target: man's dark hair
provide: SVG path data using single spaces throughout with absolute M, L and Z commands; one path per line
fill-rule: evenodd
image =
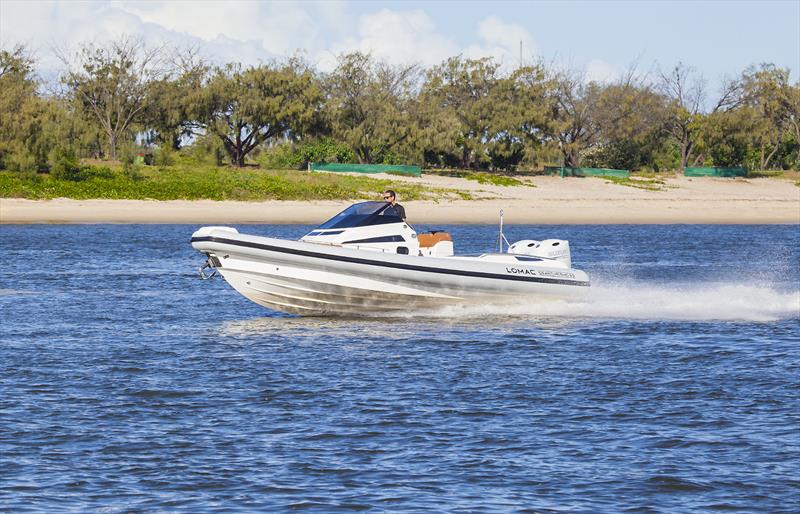
M 391 190 L 387 190 L 383 192 L 383 194 L 387 194 L 391 196 L 392 197 L 396 198 L 397 196 L 395 192 L 396 191 Z

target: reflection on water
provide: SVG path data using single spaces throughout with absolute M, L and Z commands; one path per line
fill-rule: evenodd
M 303 317 L 278 314 L 274 316 L 225 321 L 220 324 L 219 332 L 221 336 L 241 337 L 274 334 L 279 334 L 283 337 L 312 337 L 321 335 L 344 338 L 364 333 L 382 333 L 387 338 L 402 339 L 413 337 L 421 332 L 427 333 L 439 331 L 470 330 L 512 330 L 528 327 L 535 327 L 545 329 L 554 329 L 574 324 L 577 320 L 558 316 L 539 316 L 510 309 L 503 311 L 501 306 L 494 309 L 490 306 L 454 306 L 421 312 L 394 313 L 390 316 L 376 314 L 359 318 L 335 317 Z
M 322 333 L 344 337 L 362 331 L 368 323 L 354 319 L 327 317 L 301 317 L 279 314 L 271 317 L 260 317 L 241 320 L 230 320 L 222 322 L 220 326 L 220 335 L 237 337 L 248 336 L 278 334 L 282 337 L 290 338 L 301 337 L 312 337 Z

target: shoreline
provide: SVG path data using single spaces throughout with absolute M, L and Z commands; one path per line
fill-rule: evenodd
M 505 223 L 513 224 L 800 224 L 800 202 L 740 200 L 736 201 L 707 199 L 703 201 L 643 199 L 615 200 L 540 200 L 535 204 L 522 200 L 494 200 L 436 202 L 424 201 L 404 202 L 410 224 L 494 224 L 498 222 L 500 209 L 504 210 Z M 349 201 L 302 202 L 296 201 L 246 202 L 113 200 L 41 200 L 0 199 L 0 224 L 157 224 L 162 223 L 210 225 L 217 224 L 320 224 L 349 205 Z
M 411 225 L 442 224 L 494 224 L 498 222 L 500 209 L 504 209 L 506 222 L 516 224 L 800 224 L 800 188 L 790 181 L 769 179 L 732 179 L 672 177 L 665 179 L 663 190 L 651 191 L 623 186 L 600 179 L 567 179 L 540 176 L 522 179 L 526 185 L 509 187 L 482 184 L 461 178 L 431 175 L 420 178 L 376 177 L 416 183 L 427 187 L 468 192 L 475 200 L 399 201 L 405 206 Z M 255 202 L 196 200 L 75 200 L 71 199 L 35 200 L 0 197 L 0 224 L 165 223 L 205 225 L 220 224 L 320 224 L 351 204 L 350 200 L 302 201 L 269 201 Z

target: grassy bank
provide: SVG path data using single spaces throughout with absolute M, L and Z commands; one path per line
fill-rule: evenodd
M 346 200 L 378 198 L 378 193 L 386 189 L 395 189 L 403 200 L 432 199 L 463 196 L 455 190 L 436 189 L 406 182 L 359 177 L 282 170 L 278 171 L 249 168 L 209 167 L 182 165 L 167 167 L 144 167 L 126 171 L 119 166 L 85 165 L 68 177 L 56 177 L 48 175 L 24 175 L 8 172 L 0 172 L 0 197 L 12 198 L 43 199 L 63 198 L 80 199 L 226 200 L 251 201 L 276 200 Z
M 434 168 L 422 170 L 424 175 L 430 175 L 461 178 L 478 182 L 482 184 L 487 184 L 501 186 L 530 186 L 535 187 L 535 185 L 518 180 L 521 177 L 531 177 L 544 174 L 542 172 L 532 171 L 520 171 L 516 172 L 496 171 L 489 172 L 485 171 L 476 171 L 464 169 L 445 168 L 439 169 Z
M 596 177 L 602 179 L 609 183 L 651 191 L 661 191 L 665 190 L 667 186 L 664 180 L 660 178 L 645 177 L 639 176 L 633 176 L 628 178 L 608 176 L 609 177 Z

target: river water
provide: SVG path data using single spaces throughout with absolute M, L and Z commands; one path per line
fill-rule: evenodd
M 554 237 L 571 240 L 574 266 L 587 271 L 594 282 L 590 296 L 577 302 L 453 308 L 392 318 L 310 319 L 271 312 L 245 300 L 220 280 L 200 281 L 195 272 L 204 259 L 188 245 L 193 225 L 32 225 L 0 227 L 0 511 L 15 512 L 214 512 L 289 511 L 332 512 L 362 510 L 401 512 L 697 512 L 702 511 L 797 512 L 800 487 L 800 231 L 797 226 L 511 226 L 505 231 L 510 240 Z M 491 251 L 497 228 L 487 226 L 453 226 L 449 228 L 459 252 Z M 310 226 L 238 226 L 248 233 L 297 238 Z

